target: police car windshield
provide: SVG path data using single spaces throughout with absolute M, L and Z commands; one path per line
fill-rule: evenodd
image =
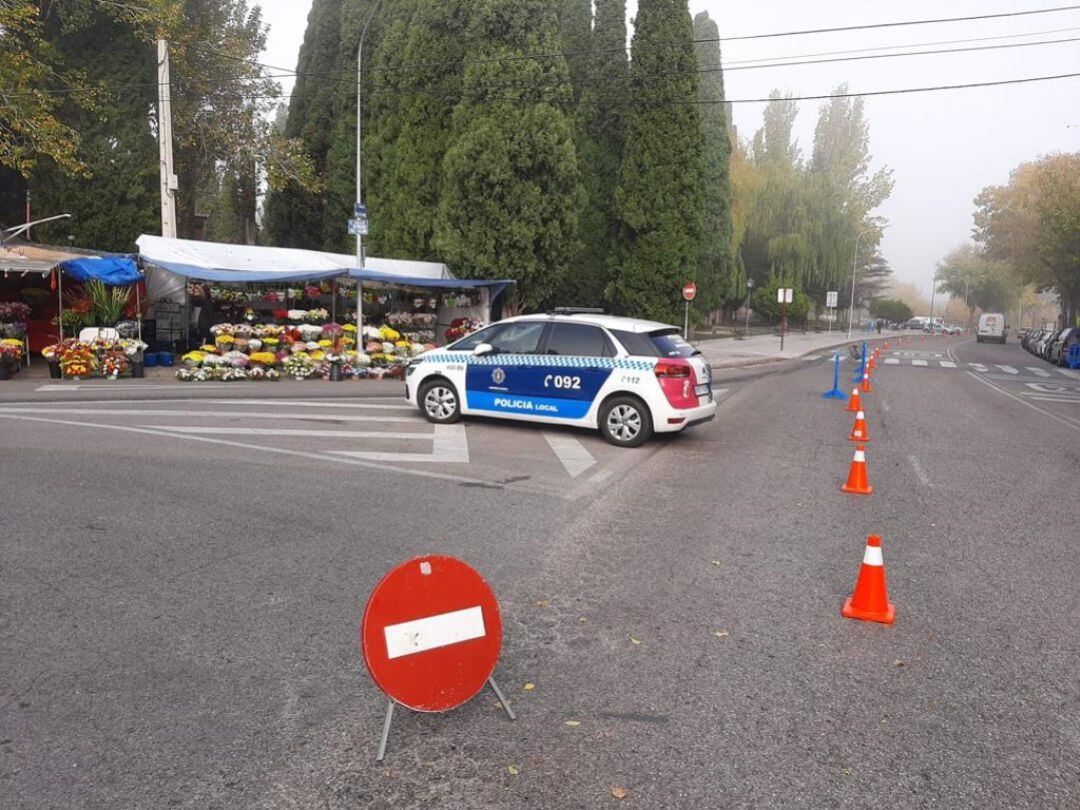
M 677 329 L 659 330 L 649 333 L 650 339 L 661 357 L 670 357 L 685 358 L 701 354 L 698 350 L 682 338 Z

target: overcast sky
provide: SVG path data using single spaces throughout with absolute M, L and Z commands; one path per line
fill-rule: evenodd
M 915 282 L 928 294 L 934 264 L 953 247 L 971 237 L 973 199 L 984 186 L 1005 183 L 1011 170 L 1019 163 L 1049 152 L 1080 150 L 1080 78 L 1039 83 L 866 98 L 874 166 L 894 169 L 895 190 L 878 212 L 891 222 L 882 248 L 899 280 Z M 798 96 L 824 94 L 843 82 L 860 91 L 981 82 L 1080 72 L 1080 41 L 977 52 L 891 58 L 807 66 L 736 70 L 736 61 L 1000 36 L 1008 39 L 925 46 L 925 49 L 957 48 L 1080 37 L 1079 10 L 1020 17 L 728 42 L 722 45 L 728 99 L 760 98 L 775 87 Z M 691 12 L 705 10 L 718 22 L 722 37 L 885 22 L 967 16 L 1069 5 L 1039 0 L 908 0 L 904 3 L 879 0 L 691 0 Z M 265 18 L 271 27 L 264 60 L 276 66 L 295 67 L 310 4 L 307 0 L 262 0 Z M 801 101 L 797 135 L 805 155 L 810 151 L 819 101 Z M 760 125 L 761 103 L 735 104 L 734 120 L 741 136 L 749 138 Z

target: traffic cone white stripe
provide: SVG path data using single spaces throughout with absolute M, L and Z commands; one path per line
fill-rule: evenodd
M 854 455 L 854 461 L 858 463 L 865 463 L 865 453 L 861 450 L 857 450 Z
M 882 567 L 883 565 L 883 559 L 882 548 L 879 546 L 874 546 L 866 545 L 863 562 L 864 565 Z
M 864 420 L 865 416 L 864 412 L 861 410 L 857 412 L 857 416 L 856 418 L 860 420 Z

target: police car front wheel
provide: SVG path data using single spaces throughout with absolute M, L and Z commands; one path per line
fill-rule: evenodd
M 606 402 L 601 410 L 599 424 L 600 430 L 605 439 L 613 444 L 624 447 L 636 447 L 648 440 L 653 433 L 652 420 L 647 407 L 639 400 L 633 397 L 614 397 Z
M 453 423 L 460 419 L 460 404 L 457 392 L 453 385 L 442 378 L 425 383 L 420 389 L 418 398 L 424 415 L 430 422 L 441 424 Z

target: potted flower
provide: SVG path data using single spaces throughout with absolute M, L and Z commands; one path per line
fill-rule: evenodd
M 23 355 L 23 345 L 22 341 L 8 338 L 0 340 L 0 380 L 6 380 L 10 379 L 13 373 L 17 371 Z

